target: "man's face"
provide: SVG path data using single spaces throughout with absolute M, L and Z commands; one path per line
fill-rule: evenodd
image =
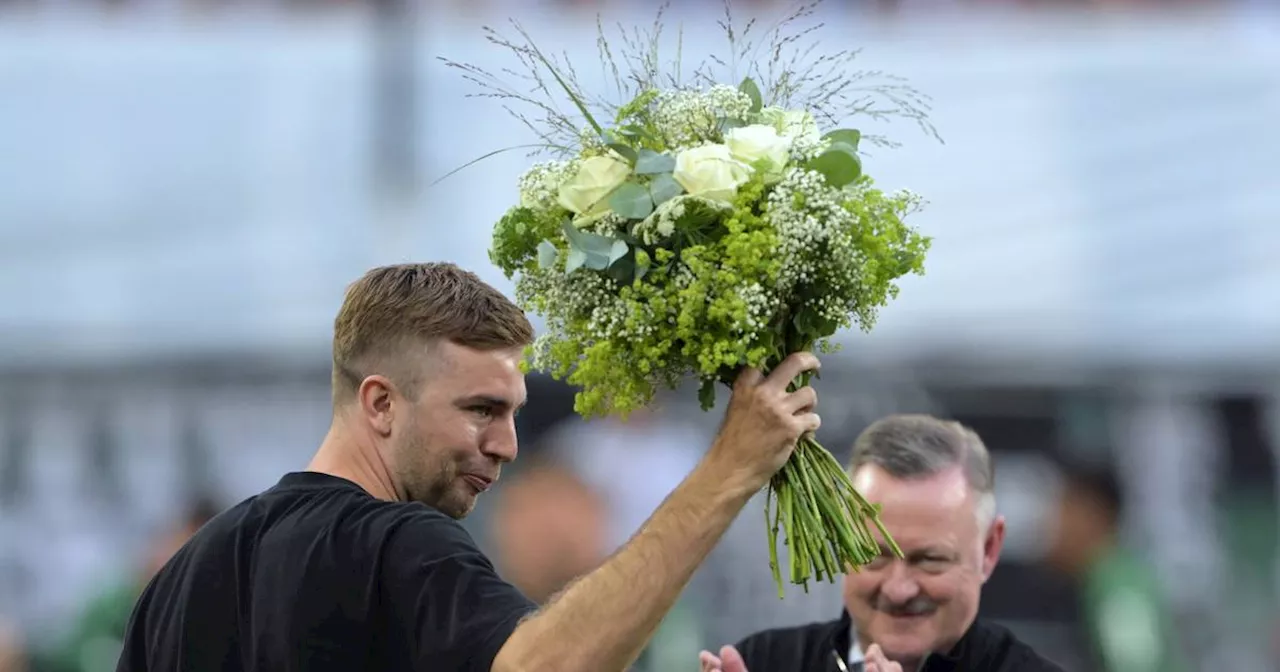
M 431 349 L 417 400 L 404 400 L 410 410 L 403 418 L 397 414 L 391 438 L 392 469 L 408 500 L 426 503 L 454 518 L 462 518 L 473 509 L 477 496 L 499 478 L 501 464 L 514 460 L 518 453 L 514 417 L 527 398 L 524 377 L 519 368 L 522 348 L 482 351 L 442 341 Z
M 854 474 L 853 484 L 870 502 L 883 504 L 881 519 L 906 558 L 896 559 L 882 543 L 882 555 L 868 566 L 845 576 L 844 601 L 857 629 L 862 648 L 878 643 L 890 658 L 911 666 L 931 652 L 948 652 L 964 634 L 976 617 L 981 587 L 994 569 L 1003 539 L 1004 522 L 1000 519 L 981 530 L 975 507 L 977 500 L 958 467 L 920 480 L 898 480 L 876 465 L 865 465 Z

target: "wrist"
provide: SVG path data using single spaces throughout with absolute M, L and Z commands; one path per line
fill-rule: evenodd
M 707 488 L 729 498 L 748 500 L 769 482 L 769 476 L 752 469 L 738 461 L 727 456 L 731 451 L 724 450 L 718 440 L 699 463 L 694 472 L 700 481 L 705 482 Z

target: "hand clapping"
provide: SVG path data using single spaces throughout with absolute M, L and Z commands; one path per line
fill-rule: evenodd
M 700 653 L 700 672 L 749 672 L 741 655 L 734 646 L 726 646 L 721 648 L 718 656 L 705 650 Z M 903 672 L 903 668 L 899 663 L 889 660 L 878 645 L 872 644 L 866 651 L 863 672 Z
M 903 672 L 903 668 L 899 663 L 889 660 L 877 644 L 872 644 L 865 653 L 864 672 Z
M 723 646 L 720 651 L 718 657 L 714 654 L 705 650 L 700 653 L 700 672 L 749 672 L 741 655 L 734 646 Z

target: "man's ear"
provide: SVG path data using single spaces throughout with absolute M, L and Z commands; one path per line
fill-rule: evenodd
M 983 547 L 982 576 L 984 583 L 988 580 L 996 567 L 1002 550 L 1006 529 L 1005 517 L 997 514 L 988 529 Z
M 391 432 L 394 408 L 393 400 L 396 395 L 396 387 L 386 376 L 372 375 L 365 378 L 361 383 L 357 391 L 357 401 L 360 415 L 374 431 L 383 436 L 389 436 Z

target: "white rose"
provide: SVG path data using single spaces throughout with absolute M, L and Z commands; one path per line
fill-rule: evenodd
M 812 141 L 820 139 L 821 135 L 816 121 L 807 110 L 786 110 L 781 108 L 769 107 L 760 111 L 762 121 L 773 126 L 780 134 L 795 139 L 801 139 Z
M 623 159 L 611 151 L 609 154 L 587 158 L 580 163 L 576 173 L 559 187 L 557 199 L 559 204 L 576 214 L 592 214 L 607 207 L 606 197 L 626 180 L 631 173 L 631 166 Z
M 751 168 L 735 159 L 727 146 L 719 144 L 707 144 L 702 146 L 683 150 L 677 154 L 673 177 L 685 190 L 690 195 L 726 202 L 732 201 L 738 188 L 750 178 Z
M 765 172 L 776 173 L 786 166 L 792 139 L 779 133 L 773 126 L 757 124 L 729 130 L 725 135 L 726 143 L 733 157 L 749 165 L 763 160 L 767 167 Z

